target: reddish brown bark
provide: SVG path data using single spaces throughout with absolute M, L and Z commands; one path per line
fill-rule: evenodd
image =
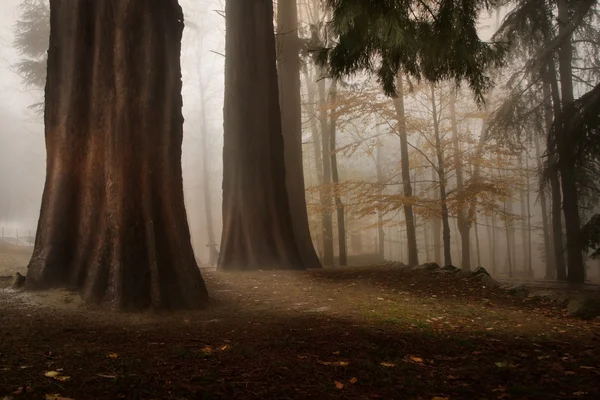
M 65 287 L 79 291 L 84 300 L 105 303 L 120 309 L 191 307 L 201 306 L 208 300 L 207 293 L 193 254 L 183 196 L 181 162 L 182 135 L 180 49 L 183 26 L 183 14 L 176 0 L 118 0 L 90 1 L 51 0 L 51 30 L 46 91 L 45 132 L 47 151 L 47 174 L 34 252 L 28 268 L 27 289 Z
M 280 0 L 277 4 L 278 42 L 278 72 L 282 127 L 284 140 L 285 160 L 287 187 L 294 233 L 304 265 L 311 268 L 320 268 L 321 264 L 315 251 L 310 233 L 307 210 L 303 165 L 302 136 L 301 98 L 300 65 L 300 44 L 298 36 L 298 20 L 296 0 Z
M 223 215 L 223 228 L 218 268 L 225 271 L 263 269 L 305 269 L 294 235 L 287 192 L 276 61 L 273 19 L 273 3 L 269 0 L 227 0 L 226 5 L 226 52 L 225 69 Z

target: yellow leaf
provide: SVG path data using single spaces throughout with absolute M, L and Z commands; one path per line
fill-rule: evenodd
M 230 345 L 226 344 L 224 345 L 219 348 L 221 351 L 225 351 L 229 349 L 230 347 Z
M 112 379 L 116 379 L 117 377 L 116 375 L 102 374 L 98 374 L 96 375 L 103 378 Z
M 419 357 L 413 356 L 408 357 L 414 362 L 419 363 L 423 363 L 423 359 Z
M 44 376 L 51 378 L 54 378 L 60 375 L 60 373 L 56 371 L 49 371 L 45 373 Z
M 108 353 L 107 357 L 109 358 L 113 358 L 113 359 L 118 357 L 118 354 L 116 353 Z
M 349 381 L 350 383 L 354 384 L 359 380 L 355 377 L 352 377 Z
M 341 390 L 342 389 L 346 386 L 342 383 L 338 381 L 334 381 L 336 388 Z
M 395 367 L 396 365 L 397 364 L 386 362 L 382 362 L 379 364 L 385 367 Z
M 66 376 L 60 375 L 62 376 L 58 376 L 53 379 L 56 379 L 58 381 L 65 382 L 70 380 L 71 378 L 70 376 Z

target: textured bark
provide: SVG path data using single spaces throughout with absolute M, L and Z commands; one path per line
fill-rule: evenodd
M 302 134 L 301 97 L 300 66 L 300 44 L 298 36 L 298 17 L 296 0 L 279 0 L 277 4 L 278 44 L 278 66 L 279 88 L 282 127 L 284 142 L 287 189 L 293 229 L 299 251 L 305 266 L 311 268 L 320 268 L 321 264 L 315 251 L 310 233 L 307 210 L 305 184 L 303 168 Z
M 319 114 L 321 137 L 321 142 L 323 166 L 322 199 L 321 208 L 322 206 L 323 234 L 323 245 L 324 249 L 323 264 L 327 266 L 332 266 L 334 262 L 333 228 L 331 206 L 331 175 L 330 152 L 329 125 L 327 119 L 325 78 L 321 78 L 318 83 L 319 102 L 320 110 Z
M 394 99 L 394 103 L 398 125 L 398 132 L 400 140 L 401 150 L 401 170 L 403 185 L 403 193 L 405 197 L 412 197 L 413 193 L 410 178 L 410 170 L 408 150 L 408 138 L 405 118 L 403 84 L 402 75 L 398 73 L 396 81 L 398 96 Z M 405 217 L 407 237 L 408 261 L 408 265 L 419 265 L 415 220 L 413 212 L 413 208 L 411 204 L 404 204 L 403 208 Z
M 304 269 L 305 265 L 300 254 L 293 231 L 286 184 L 284 153 L 277 76 L 272 2 L 268 0 L 227 0 L 226 5 L 226 40 L 223 159 L 224 163 L 223 190 L 223 230 L 218 268 L 225 271 L 267 269 Z
M 335 107 L 334 105 L 331 111 L 329 127 L 330 129 L 329 135 L 330 143 L 330 156 L 332 179 L 335 204 L 336 208 L 338 232 L 338 243 L 339 265 L 342 266 L 347 266 L 347 255 L 346 238 L 345 225 L 344 206 L 339 193 L 339 178 L 337 158 L 336 147 L 337 116 Z M 330 90 L 330 99 L 332 104 L 335 104 L 337 92 L 337 81 L 333 79 Z
M 182 135 L 180 49 L 183 26 L 183 14 L 176 0 L 86 1 L 51 0 L 51 28 L 45 100 L 45 133 L 47 152 L 47 173 L 35 246 L 28 269 L 27 290 L 64 287 L 78 291 L 85 300 L 121 309 L 160 308 L 188 308 L 201 306 L 209 299 L 192 250 L 183 196 L 181 158 Z
M 435 140 L 434 141 L 437 159 L 437 169 L 440 197 L 442 227 L 442 233 L 444 253 L 444 265 L 452 265 L 451 248 L 451 238 L 449 220 L 449 213 L 447 205 L 446 182 L 446 178 L 444 164 L 444 156 L 441 143 L 440 126 L 440 117 L 438 114 L 435 93 L 435 89 L 433 85 L 431 85 L 431 101 Z
M 579 211 L 579 204 L 576 174 L 576 163 L 577 153 L 571 131 L 567 133 L 563 114 L 560 121 L 562 128 L 557 138 L 557 148 L 560 159 L 558 165 L 561 176 L 561 183 L 563 198 L 563 209 L 567 239 L 568 281 L 572 283 L 584 283 L 586 270 L 583 255 L 583 244 Z M 561 46 L 558 55 L 559 65 L 561 96 L 563 113 L 574 103 L 572 61 L 573 54 L 572 41 L 572 32 L 568 33 L 567 25 L 570 20 L 569 0 L 558 0 L 558 17 L 559 35 L 567 35 Z

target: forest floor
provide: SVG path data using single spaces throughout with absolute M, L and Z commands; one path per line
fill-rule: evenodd
M 476 282 L 453 275 L 383 266 L 339 268 L 301 272 L 265 272 L 225 274 L 203 269 L 212 300 L 207 310 L 169 314 L 110 313 L 80 305 L 76 297 L 59 292 L 42 297 L 0 289 L 0 398 L 133 399 L 497 399 L 600 399 L 600 322 L 567 318 L 562 308 L 509 295 L 501 289 L 489 289 Z

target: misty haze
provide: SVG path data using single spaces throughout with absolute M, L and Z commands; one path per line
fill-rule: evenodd
M 600 41 L 600 2 L 596 0 L 277 0 L 3 0 L 0 12 L 0 399 L 447 399 L 600 399 Z

